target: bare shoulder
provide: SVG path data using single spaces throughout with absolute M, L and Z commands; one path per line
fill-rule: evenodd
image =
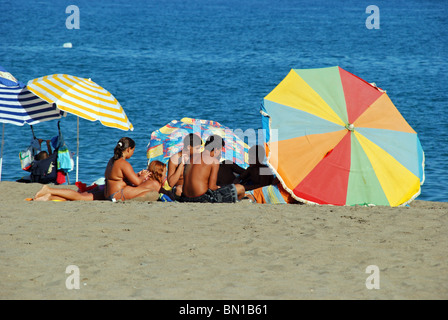
M 129 168 L 127 167 L 131 166 L 129 162 L 122 158 L 121 158 L 117 160 L 115 160 L 114 165 L 114 167 L 123 168 Z
M 157 191 L 161 188 L 160 183 L 155 180 L 150 179 L 141 184 L 141 186 L 147 189 L 151 189 L 152 190 Z
M 219 160 L 214 157 L 204 154 L 202 156 L 202 163 L 208 166 L 212 165 L 215 166 L 215 165 L 219 166 L 220 164 Z
M 208 162 L 208 166 L 209 166 L 217 170 L 219 170 L 220 164 L 219 160 L 214 157 L 210 157 L 210 161 Z
M 169 163 L 173 163 L 173 164 L 177 165 L 179 164 L 179 160 L 182 154 L 182 152 L 178 152 L 178 153 L 172 155 L 169 160 Z
M 115 160 L 111 159 L 108 164 L 105 174 L 107 179 L 114 180 L 121 180 L 125 174 L 129 169 L 128 164 L 130 167 L 130 165 L 127 161 L 123 159 L 119 159 Z

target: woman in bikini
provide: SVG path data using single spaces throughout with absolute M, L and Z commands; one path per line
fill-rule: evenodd
M 62 201 L 84 201 L 103 200 L 107 200 L 104 194 L 104 185 L 97 186 L 89 191 L 82 192 L 64 188 L 51 188 L 47 185 L 43 185 L 41 189 L 36 194 L 34 198 L 30 198 L 26 200 L 43 201 L 57 200 Z M 159 161 L 156 160 L 151 162 L 147 170 L 149 171 L 149 176 L 148 180 L 141 184 L 141 186 L 147 188 L 149 193 L 159 192 L 164 191 L 161 189 L 166 179 L 166 165 Z M 147 200 L 155 200 L 155 196 L 153 198 Z
M 105 172 L 106 185 L 105 190 L 105 198 L 112 201 L 131 199 L 144 196 L 149 190 L 143 186 L 139 186 L 148 178 L 149 173 L 144 171 L 139 172 L 139 174 L 135 173 L 131 165 L 127 160 L 132 157 L 135 149 L 135 142 L 131 138 L 123 137 L 118 142 L 114 150 L 114 155 L 108 162 Z
M 121 138 L 114 151 L 114 157 L 110 159 L 106 169 L 106 184 L 104 190 L 98 187 L 90 191 L 81 193 L 70 189 L 50 188 L 46 185 L 36 194 L 34 200 L 38 201 L 59 200 L 67 200 L 71 201 L 80 200 L 88 201 L 97 200 L 128 200 L 136 198 L 140 198 L 145 199 L 145 196 L 151 196 L 150 193 L 159 192 L 166 180 L 166 165 L 159 161 L 152 161 L 146 170 L 143 170 L 137 174 L 133 171 L 132 167 L 126 160 L 132 156 L 135 148 L 135 144 L 133 140 L 129 138 Z M 134 181 L 139 186 L 132 186 L 124 181 Z M 117 177 L 122 177 L 121 181 Z M 154 200 L 152 196 L 149 200 Z M 117 154 L 117 160 L 114 159 Z

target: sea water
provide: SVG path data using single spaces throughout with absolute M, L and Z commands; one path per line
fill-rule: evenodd
M 425 180 L 419 200 L 448 201 L 448 116 L 447 72 L 448 68 L 448 7 L 445 1 L 366 1 L 220 0 L 94 1 L 90 0 L 58 1 L 2 1 L 0 5 L 0 64 L 23 82 L 46 75 L 63 73 L 91 79 L 111 92 L 118 99 L 135 128 L 133 133 L 105 127 L 98 123 L 80 119 L 79 180 L 89 184 L 103 176 L 105 165 L 120 137 L 129 136 L 137 142 L 136 151 L 130 161 L 137 172 L 147 164 L 146 149 L 151 133 L 174 119 L 188 117 L 214 120 L 232 128 L 244 130 L 261 128 L 260 105 L 263 99 L 287 74 L 291 68 L 317 68 L 337 65 L 384 89 L 410 125 L 418 132 L 426 157 Z M 22 127 L 6 124 L 2 180 L 14 181 L 27 173 L 20 169 L 18 152 L 28 145 L 32 136 L 28 124 Z M 76 116 L 69 115 L 61 120 L 62 133 L 71 151 L 76 151 Z M 46 140 L 57 134 L 57 121 L 34 125 L 35 135 Z M 366 22 L 374 12 L 365 9 L 372 4 L 378 9 L 378 28 L 368 28 Z M 79 9 L 77 29 L 67 27 L 74 22 L 73 12 L 67 9 L 72 4 Z M 72 183 L 75 179 L 73 171 L 70 175 Z

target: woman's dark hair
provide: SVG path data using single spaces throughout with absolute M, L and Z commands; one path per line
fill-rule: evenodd
M 123 150 L 124 152 L 127 148 L 131 148 L 131 149 L 135 147 L 135 143 L 133 139 L 126 137 L 122 137 L 118 142 L 114 150 L 114 154 L 113 159 L 116 160 L 120 159 L 123 155 Z

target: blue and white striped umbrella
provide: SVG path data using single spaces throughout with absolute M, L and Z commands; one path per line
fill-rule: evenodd
M 15 125 L 22 126 L 26 123 L 30 125 L 33 125 L 37 123 L 61 118 L 61 116 L 65 116 L 65 112 L 59 110 L 55 104 L 46 102 L 31 92 L 18 81 L 8 72 L 0 66 L 0 123 L 3 123 L 2 134 L 0 158 L 0 180 L 1 182 L 1 177 L 3 154 L 4 139 L 5 123 L 9 123 Z
M 33 125 L 37 123 L 61 118 L 65 113 L 57 108 L 56 104 L 46 102 L 31 92 L 27 88 L 23 88 L 19 86 L 5 86 L 0 84 L 0 122 L 5 123 L 10 123 L 15 125 L 22 126 L 26 123 L 30 125 Z
M 1 66 L 0 67 L 0 83 L 1 85 L 10 86 L 17 86 L 24 87 L 24 84 L 19 81 L 10 73 Z

